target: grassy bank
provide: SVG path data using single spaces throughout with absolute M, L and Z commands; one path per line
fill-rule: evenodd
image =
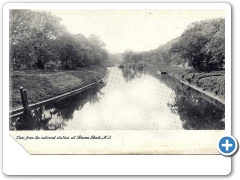
M 98 80 L 105 75 L 106 69 L 105 67 L 95 66 L 97 67 L 91 67 L 86 69 L 82 69 L 65 71 L 36 70 L 18 71 L 12 72 L 10 75 L 10 110 L 22 107 L 21 98 L 19 91 L 19 87 L 25 88 L 28 92 L 28 96 L 29 104 L 35 103 L 44 100 L 51 98 L 58 95 L 63 94 L 70 91 L 75 90 Z
M 165 71 L 168 73 L 174 74 L 176 76 L 181 80 L 207 93 L 217 97 L 222 101 L 226 100 L 225 99 L 225 71 L 221 71 L 203 72 L 198 72 L 191 70 L 191 69 L 180 66 L 170 66 L 165 64 L 157 63 L 152 63 L 148 65 L 147 69 L 149 73 L 155 76 L 159 76 L 155 73 L 159 70 Z

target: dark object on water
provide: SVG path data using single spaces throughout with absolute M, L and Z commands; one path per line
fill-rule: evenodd
M 119 66 L 118 64 L 118 68 L 122 69 L 123 67 L 124 69 L 124 65 L 120 64 Z
M 157 71 L 157 74 L 167 74 L 167 72 L 165 71 L 159 71 L 161 70 Z
M 144 65 L 142 64 L 138 64 L 138 67 L 141 71 L 144 67 Z

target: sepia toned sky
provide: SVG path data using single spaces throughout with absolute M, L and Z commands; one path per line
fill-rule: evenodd
M 70 33 L 75 34 L 80 33 L 87 37 L 91 34 L 95 34 L 101 37 L 101 38 L 106 44 L 106 49 L 111 53 L 120 53 L 125 51 L 123 50 L 131 49 L 134 51 L 145 51 L 155 49 L 160 45 L 164 44 L 170 40 L 179 36 L 180 36 L 190 23 L 207 19 L 219 18 L 225 16 L 224 10 L 61 10 L 49 10 L 52 14 L 61 18 L 62 22 Z

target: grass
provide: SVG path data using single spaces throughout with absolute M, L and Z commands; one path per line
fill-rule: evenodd
M 209 92 L 223 100 L 225 99 L 225 71 L 214 71 L 212 72 L 207 72 L 209 73 L 201 72 L 197 72 L 191 73 L 188 72 L 184 74 L 183 73 L 181 78 L 189 83 L 190 83 L 200 88 L 204 91 L 205 91 Z
M 202 72 L 197 72 L 188 68 L 186 68 L 182 66 L 172 66 L 165 64 L 155 62 L 155 63 L 148 64 L 148 65 L 147 69 L 149 73 L 155 76 L 159 76 L 155 73 L 159 70 L 165 71 L 168 73 L 174 73 L 174 75 L 178 76 L 181 80 L 185 81 L 197 87 L 202 90 L 210 93 L 215 96 L 217 96 L 224 101 L 225 97 L 225 71 L 221 70 L 222 71 Z
M 33 71 L 35 70 L 19 71 L 15 71 L 10 74 L 10 110 L 22 107 L 21 99 L 19 91 L 19 87 L 22 87 L 28 91 L 28 98 L 29 104 L 35 103 L 40 101 L 45 100 L 58 95 L 77 89 L 96 81 L 105 75 L 106 68 L 102 67 L 91 67 L 87 69 L 64 71 L 53 71 L 41 70 Z

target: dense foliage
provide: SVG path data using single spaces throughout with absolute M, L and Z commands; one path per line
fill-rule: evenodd
M 26 10 L 10 10 L 10 61 L 11 69 L 15 70 L 20 69 L 72 69 L 76 67 L 85 67 L 91 65 L 98 65 L 104 60 L 108 58 L 108 52 L 104 49 L 105 45 L 98 36 L 92 35 L 87 38 L 81 34 L 73 35 L 67 32 L 66 28 L 60 24 L 61 19 L 46 12 Z
M 199 71 L 218 70 L 223 68 L 225 64 L 225 19 L 214 19 L 212 20 L 207 20 L 193 23 L 185 30 L 181 36 L 170 41 L 164 45 L 159 46 L 157 49 L 145 52 L 141 52 L 137 53 L 130 50 L 123 52 L 123 61 L 126 63 L 134 63 L 140 61 L 144 61 L 145 63 L 158 62 L 169 64 L 183 64 L 183 65 L 187 64 L 192 67 Z
M 160 45 L 157 49 L 152 50 L 143 52 L 134 52 L 131 50 L 127 50 L 123 53 L 122 58 L 124 63 L 131 63 L 144 62 L 148 64 L 148 63 L 155 62 L 161 62 L 167 64 L 178 64 L 182 63 L 182 59 L 178 55 L 177 59 L 174 54 L 170 54 L 170 52 L 169 52 L 171 47 L 174 42 L 178 41 L 179 37 L 168 42 L 164 45 Z
M 178 55 L 187 61 L 189 65 L 193 67 L 198 70 L 216 70 L 220 69 L 224 66 L 225 60 L 225 19 L 213 19 L 215 20 L 210 20 L 198 22 L 191 24 L 185 32 L 181 36 L 178 42 L 174 43 L 171 48 L 171 52 Z

